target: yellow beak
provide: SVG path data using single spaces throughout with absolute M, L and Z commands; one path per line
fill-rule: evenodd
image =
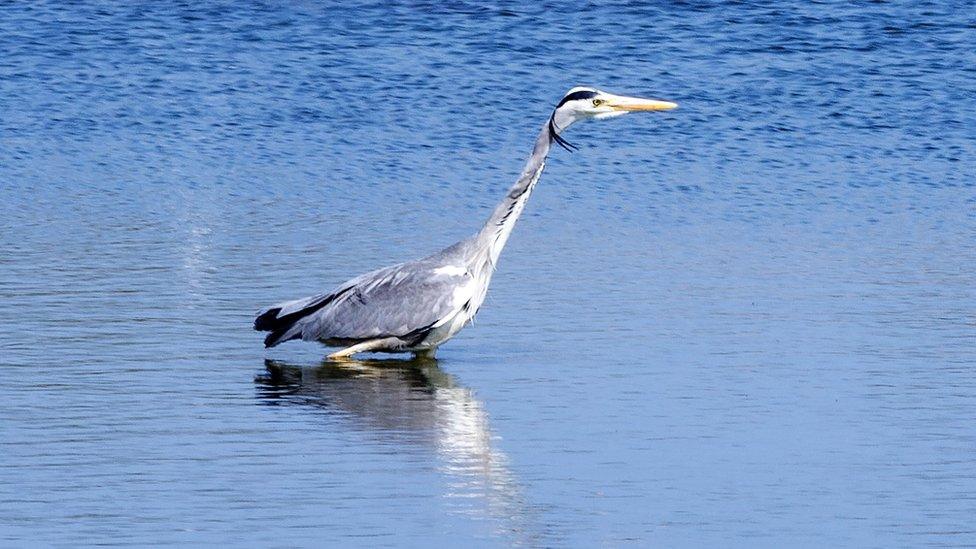
M 607 105 L 615 110 L 632 112 L 633 111 L 657 111 L 670 110 L 679 106 L 675 103 L 667 101 L 620 96 L 614 96 L 608 100 Z

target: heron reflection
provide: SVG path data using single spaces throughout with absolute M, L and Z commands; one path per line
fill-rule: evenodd
M 447 478 L 448 492 L 444 494 L 460 512 L 501 520 L 499 527 L 510 533 L 527 534 L 525 524 L 526 514 L 519 484 L 509 468 L 507 456 L 493 445 L 493 436 L 483 404 L 452 376 L 441 369 L 434 358 L 419 358 L 414 360 L 325 361 L 314 367 L 294 365 L 272 360 L 265 360 L 266 372 L 256 378 L 259 396 L 265 404 L 312 406 L 326 411 L 387 443 L 394 443 L 406 448 L 430 451 L 438 461 L 438 468 Z

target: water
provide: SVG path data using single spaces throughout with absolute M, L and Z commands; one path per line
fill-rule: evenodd
M 976 212 L 976 10 L 968 3 L 687 3 L 646 6 L 475 5 L 134 5 L 47 3 L 0 5 L 0 545 L 203 544 L 221 541 L 260 546 L 472 544 L 476 546 L 955 546 L 976 544 Z M 678 101 L 678 111 L 579 125 L 568 136 L 582 151 L 557 152 L 512 239 L 477 322 L 442 348 L 436 363 L 321 364 L 324 348 L 300 343 L 265 351 L 249 322 L 262 305 L 319 292 L 365 270 L 433 252 L 475 231 L 518 173 L 537 129 L 561 94 L 576 84 Z

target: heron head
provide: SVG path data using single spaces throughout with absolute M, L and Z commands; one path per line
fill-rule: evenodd
M 587 87 L 576 87 L 569 90 L 557 105 L 550 119 L 549 126 L 551 139 L 569 150 L 571 146 L 557 134 L 564 131 L 572 124 L 581 120 L 614 118 L 631 112 L 646 111 L 657 111 L 670 110 L 678 107 L 676 103 L 666 101 L 616 95 L 593 88 Z

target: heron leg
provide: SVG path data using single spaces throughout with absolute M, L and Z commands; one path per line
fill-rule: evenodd
M 417 351 L 414 352 L 414 357 L 418 359 L 431 359 L 435 358 L 436 350 L 437 352 L 437 347 L 433 347 L 428 349 Z
M 399 339 L 393 337 L 379 339 L 369 340 L 358 343 L 340 350 L 329 355 L 328 358 L 334 360 L 347 358 L 357 353 L 370 351 L 394 347 L 401 343 Z

